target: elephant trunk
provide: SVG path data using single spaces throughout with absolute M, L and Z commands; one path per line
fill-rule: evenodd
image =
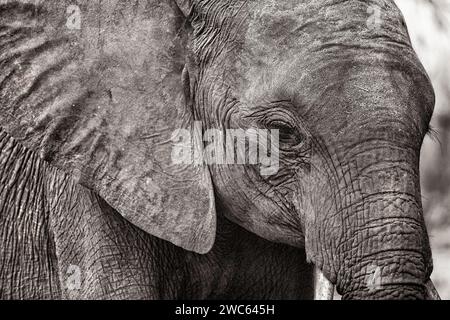
M 316 268 L 314 272 L 314 300 L 333 300 L 334 298 L 335 287 L 323 274 L 320 270 Z M 429 278 L 425 285 L 426 292 L 425 293 L 425 300 L 441 300 L 440 296 L 435 287 L 433 282 Z
M 339 287 L 344 299 L 425 299 L 427 294 L 425 285 L 431 271 L 431 251 L 423 217 L 420 193 L 418 169 L 410 165 L 418 162 L 413 154 L 405 148 L 396 149 L 389 147 L 375 151 L 375 157 L 369 157 L 358 166 L 356 184 L 351 185 L 348 192 L 354 199 L 345 210 L 344 220 L 347 240 L 339 249 L 342 260 L 338 275 Z
M 343 232 L 348 234 L 340 239 L 346 239 L 336 245 L 336 255 L 335 259 L 339 265 L 337 273 L 337 289 L 344 299 L 434 299 L 431 289 L 427 287 L 431 269 L 431 256 L 428 238 L 419 208 L 414 201 L 404 194 L 397 194 L 393 193 L 369 195 L 361 202 L 352 209 L 355 216 L 351 219 L 342 221 L 346 225 Z M 402 206 L 408 207 L 407 211 Z
M 342 296 L 345 299 L 426 299 L 425 283 L 429 275 L 426 250 L 421 240 L 423 236 L 422 231 L 416 223 L 403 218 L 392 218 L 379 223 L 364 226 L 361 231 L 356 234 L 354 240 L 363 239 L 352 251 L 355 258 L 345 261 L 340 283 Z
M 316 235 L 307 234 L 307 244 L 311 259 L 327 278 L 337 286 L 337 290 L 344 299 L 421 299 L 434 298 L 428 282 L 432 270 L 431 251 L 422 211 L 418 163 L 418 156 L 414 149 L 387 141 L 378 139 L 372 144 L 360 144 L 352 150 L 347 149 L 345 155 L 339 155 L 342 172 L 330 192 L 336 207 L 331 211 L 332 206 L 324 207 L 324 203 L 314 203 L 322 209 L 329 212 L 314 221 Z M 319 239 L 320 243 L 316 243 L 310 239 Z

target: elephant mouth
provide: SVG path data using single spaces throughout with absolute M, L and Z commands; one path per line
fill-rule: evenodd
M 315 268 L 314 273 L 314 300 L 333 300 L 334 296 L 335 286 L 324 275 L 319 269 Z M 426 291 L 426 300 L 441 300 L 441 299 L 431 279 L 428 279 L 425 285 Z

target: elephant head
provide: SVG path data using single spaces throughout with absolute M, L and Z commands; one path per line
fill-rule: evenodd
M 336 285 L 343 298 L 427 298 L 427 282 L 432 270 L 430 247 L 422 213 L 418 166 L 420 149 L 433 111 L 434 95 L 429 79 L 412 48 L 402 15 L 392 1 L 321 1 L 217 0 L 79 1 L 76 7 L 65 0 L 28 2 L 12 1 L 0 5 L 0 125 L 22 144 L 38 152 L 41 157 L 100 195 L 125 218 L 145 231 L 191 251 L 206 254 L 214 243 L 217 206 L 228 219 L 265 238 L 305 249 L 309 260 L 320 270 L 319 276 Z M 202 155 L 202 133 L 208 129 L 224 132 L 231 129 L 270 130 L 277 146 L 269 153 L 279 159 L 278 169 L 265 175 L 258 164 L 205 165 L 203 161 L 179 162 L 173 156 L 177 143 L 173 133 L 190 132 L 192 154 Z

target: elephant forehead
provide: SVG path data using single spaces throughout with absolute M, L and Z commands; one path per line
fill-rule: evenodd
M 357 32 L 368 35 L 377 35 L 377 32 L 383 29 L 392 28 L 404 29 L 404 20 L 402 14 L 393 1 L 389 0 L 379 0 L 359 1 L 355 0 L 343 1 L 332 0 L 322 1 L 296 1 L 292 0 L 277 2 L 267 0 L 259 3 L 257 7 L 251 7 L 248 13 L 250 17 L 249 24 L 253 26 L 255 31 L 265 38 L 286 38 L 292 34 L 297 37 L 301 34 L 308 34 L 324 38 L 328 35 L 336 38 L 336 33 Z
M 266 0 L 260 8 L 249 12 L 250 17 L 245 32 L 244 49 L 251 50 L 254 56 L 263 59 L 271 60 L 276 56 L 297 55 L 303 52 L 319 51 L 326 45 L 338 44 L 355 47 L 359 45 L 370 44 L 374 45 L 386 39 L 396 42 L 409 44 L 409 39 L 402 15 L 393 2 L 389 1 L 319 1 L 308 1 L 304 2 L 294 1 L 284 1 L 280 5 Z
M 259 95 L 259 91 L 270 92 L 269 86 L 287 88 L 286 83 L 298 90 L 298 86 L 293 84 L 302 82 L 304 77 L 313 73 L 314 69 L 332 65 L 333 60 L 340 63 L 354 59 L 371 59 L 374 55 L 368 55 L 367 50 L 395 56 L 400 50 L 407 51 L 407 56 L 411 57 L 411 47 L 407 30 L 404 24 L 402 15 L 392 1 L 293 1 L 265 1 L 255 10 L 249 10 L 247 22 L 242 28 L 242 45 L 238 47 L 239 59 L 233 59 L 234 69 L 240 72 L 243 78 L 241 84 L 248 100 L 252 100 Z M 262 86 L 265 90 L 257 90 Z

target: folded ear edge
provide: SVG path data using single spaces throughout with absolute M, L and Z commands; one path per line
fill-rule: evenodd
M 109 189 L 94 186 L 94 192 L 104 199 L 106 203 L 119 213 L 122 217 L 134 225 L 151 235 L 171 243 L 183 249 L 200 254 L 206 254 L 211 251 L 215 243 L 217 218 L 216 217 L 215 197 L 209 170 L 206 166 L 202 171 L 201 181 L 207 190 L 209 207 L 202 215 L 204 223 L 200 225 L 196 225 L 194 221 L 185 225 L 185 234 L 181 235 L 165 229 L 156 223 L 152 223 L 145 219 L 139 219 L 139 217 L 146 217 L 149 211 L 153 211 L 153 216 L 165 216 L 165 212 L 154 212 L 154 208 L 143 206 L 133 207 L 132 197 L 128 195 L 126 190 L 120 190 L 116 193 L 109 192 Z M 76 183 L 83 185 L 81 176 L 76 174 L 66 173 L 70 178 L 74 179 Z M 117 194 L 121 195 L 118 198 Z
M 116 193 L 108 192 L 109 189 L 97 189 L 94 182 L 94 188 L 100 191 L 95 190 L 83 184 L 83 173 L 78 169 L 67 170 L 59 167 L 57 164 L 51 163 L 41 157 L 37 151 L 31 150 L 9 134 L 0 126 L 0 136 L 3 136 L 3 145 L 16 148 L 19 147 L 32 153 L 50 168 L 54 168 L 58 170 L 60 174 L 80 185 L 101 197 L 110 206 L 120 214 L 123 218 L 152 236 L 160 238 L 188 251 L 191 251 L 200 254 L 207 254 L 212 248 L 215 242 L 216 230 L 216 219 L 214 191 L 212 187 L 212 183 L 208 168 L 204 167 L 200 180 L 207 190 L 209 205 L 206 212 L 202 215 L 205 219 L 205 223 L 200 226 L 190 225 L 186 225 L 186 230 L 191 231 L 189 236 L 180 236 L 150 223 L 142 223 L 146 219 L 138 220 L 132 217 L 145 217 L 147 213 L 145 209 L 126 206 L 134 201 L 127 201 L 126 198 L 132 198 L 125 195 L 126 191 L 118 193 L 123 195 L 118 197 Z M 160 212 L 153 215 L 164 216 L 164 212 Z M 199 226 L 202 230 L 192 230 Z

